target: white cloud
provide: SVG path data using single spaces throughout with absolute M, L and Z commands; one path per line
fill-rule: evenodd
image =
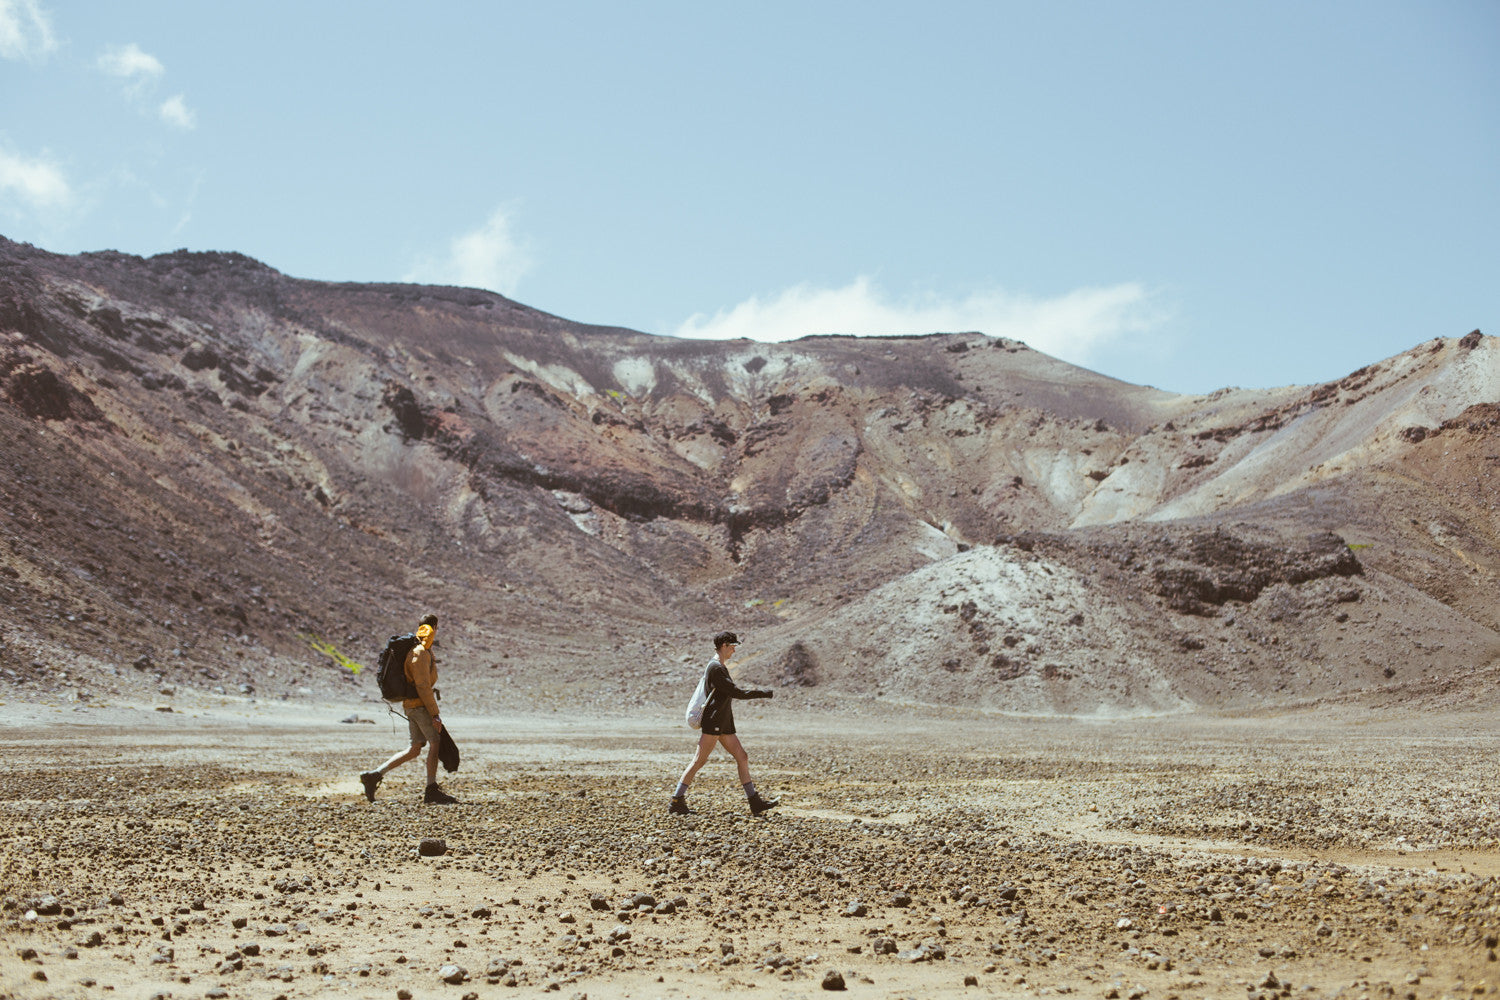
M 185 130 L 190 130 L 194 128 L 196 123 L 196 116 L 186 105 L 184 95 L 178 94 L 163 102 L 159 107 L 158 112 L 162 120 L 175 127 Z
M 976 331 L 1026 342 L 1030 347 L 1076 362 L 1086 362 L 1104 346 L 1152 329 L 1165 319 L 1166 311 L 1145 288 L 1134 282 L 1099 288 L 1082 288 L 1054 298 L 1040 298 L 994 289 L 982 289 L 954 299 L 929 294 L 894 300 L 865 276 L 841 288 L 826 289 L 800 285 L 766 299 L 754 297 L 710 317 L 700 313 L 689 318 L 672 334 L 679 337 L 710 339 L 748 338 L 759 341 L 781 341 L 816 334 L 897 335 Z
M 130 84 L 138 85 L 161 77 L 165 71 L 163 64 L 155 57 L 143 51 L 136 44 L 132 43 L 127 45 L 110 47 L 101 54 L 97 61 L 98 68 L 107 74 L 123 78 Z
M 0 0 L 0 58 L 15 59 L 39 59 L 57 48 L 48 17 L 35 0 Z
M 196 114 L 188 105 L 184 94 L 179 93 L 158 103 L 153 95 L 158 84 L 165 75 L 165 66 L 157 57 L 144 51 L 135 43 L 107 47 L 97 59 L 96 66 L 99 71 L 122 80 L 123 93 L 138 112 L 145 114 L 153 114 L 166 124 L 182 130 L 190 130 L 196 127 Z
M 508 215 L 504 209 L 498 209 L 477 229 L 454 238 L 445 254 L 437 258 L 420 260 L 405 276 L 403 280 L 434 284 L 444 284 L 487 289 L 508 296 L 513 296 L 522 277 L 531 270 L 532 263 L 529 253 L 513 235 Z
M 35 209 L 50 209 L 67 207 L 73 200 L 72 191 L 64 175 L 56 166 L 40 159 L 28 159 L 0 150 L 0 192 L 12 193 L 21 201 Z

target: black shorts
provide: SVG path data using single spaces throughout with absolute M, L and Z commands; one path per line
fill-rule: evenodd
M 736 735 L 736 731 L 734 726 L 731 722 L 727 727 L 713 726 L 704 726 L 701 730 L 703 734 L 708 735 L 720 736 L 725 735 Z

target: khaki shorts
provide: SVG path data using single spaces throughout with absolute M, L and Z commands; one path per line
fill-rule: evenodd
M 439 739 L 438 732 L 432 720 L 432 716 L 425 706 L 405 707 L 405 712 L 409 727 L 409 732 L 412 746 L 419 747 L 431 743 L 436 745 Z

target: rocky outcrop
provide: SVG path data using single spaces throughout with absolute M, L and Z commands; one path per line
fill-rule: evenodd
M 784 686 L 815 687 L 819 682 L 819 666 L 817 656 L 807 644 L 799 640 L 793 643 L 783 656 L 777 672 L 779 683 Z
M 105 421 L 104 415 L 90 397 L 67 382 L 51 369 L 12 353 L 0 353 L 0 398 L 29 418 L 45 421 L 74 421 L 84 423 L 101 423 Z
M 1361 576 L 1364 568 L 1343 538 L 1326 531 L 1295 539 L 1268 537 L 1256 528 L 1226 527 L 1163 526 L 1128 530 L 1123 539 L 1096 531 L 1068 535 L 1037 533 L 1003 536 L 997 542 L 1045 554 L 1077 566 L 1102 559 L 1135 579 L 1137 583 L 1163 599 L 1173 611 L 1211 617 L 1228 602 L 1252 602 L 1274 584 L 1296 585 L 1323 578 Z

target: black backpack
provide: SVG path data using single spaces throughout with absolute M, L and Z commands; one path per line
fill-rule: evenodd
M 410 653 L 419 641 L 414 633 L 391 636 L 378 661 L 377 680 L 382 698 L 386 700 L 404 700 L 418 697 L 418 692 L 405 673 L 405 663 Z

